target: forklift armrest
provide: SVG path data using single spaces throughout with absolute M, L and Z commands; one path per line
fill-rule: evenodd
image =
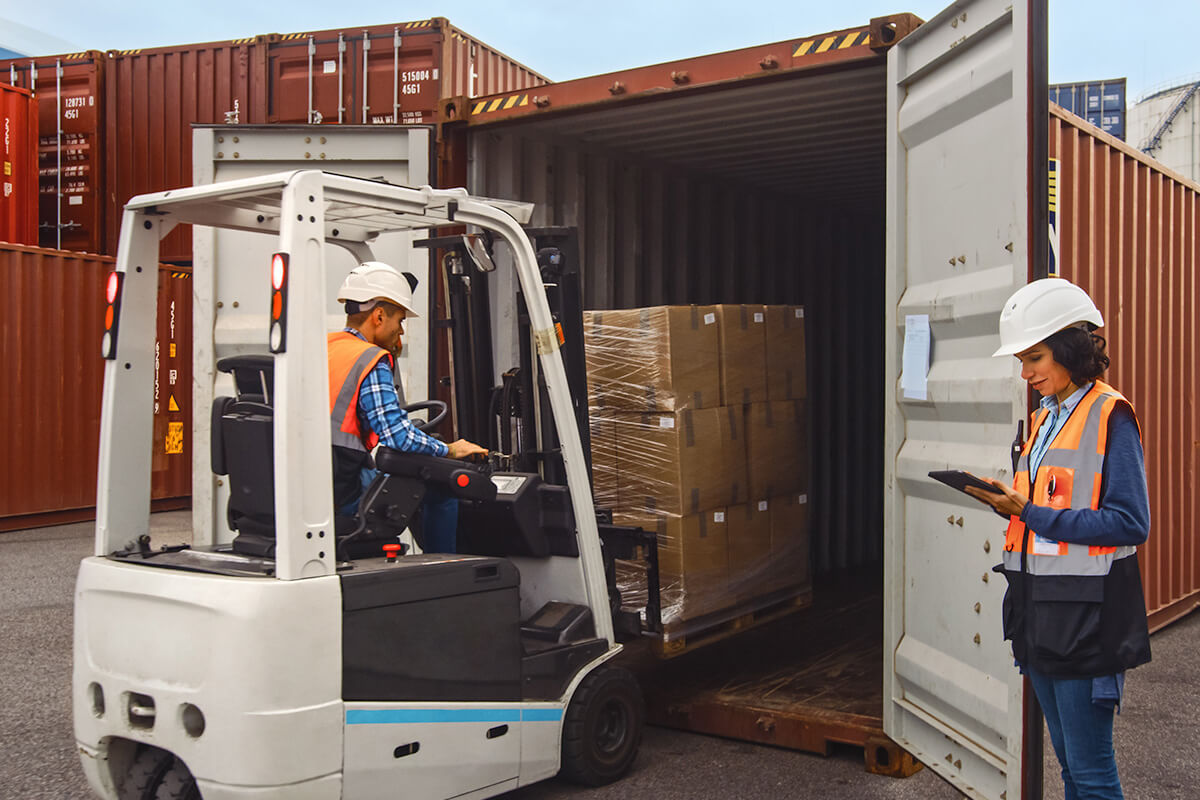
M 412 477 L 443 488 L 455 497 L 471 500 L 495 500 L 496 488 L 485 471 L 459 460 L 401 451 L 382 446 L 375 453 L 376 466 L 383 472 L 402 477 Z

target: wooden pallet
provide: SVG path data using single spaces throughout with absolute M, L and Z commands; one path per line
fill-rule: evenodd
M 730 609 L 693 620 L 666 626 L 663 637 L 650 640 L 658 658 L 673 658 L 777 620 L 811 605 L 812 601 L 812 589 L 807 587 L 796 587 L 764 598 L 758 598 Z
M 653 643 L 631 648 L 622 657 L 640 678 L 647 705 L 648 723 L 826 755 L 838 746 L 862 747 L 865 769 L 880 774 L 904 778 L 918 771 L 921 765 L 882 732 L 882 581 L 877 577 L 856 581 L 843 578 L 826 586 L 816 585 L 815 594 L 794 600 L 803 604 L 785 610 L 776 606 L 762 607 L 758 623 L 729 623 L 725 628 L 711 631 L 711 638 L 685 638 L 683 651 L 664 661 Z

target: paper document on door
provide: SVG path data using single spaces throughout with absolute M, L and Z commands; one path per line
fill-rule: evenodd
M 905 315 L 905 332 L 901 384 L 904 399 L 927 400 L 927 375 L 929 367 L 931 339 L 928 315 Z

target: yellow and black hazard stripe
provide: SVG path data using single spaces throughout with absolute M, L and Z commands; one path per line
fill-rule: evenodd
M 472 115 L 510 109 L 516 107 L 520 107 L 527 106 L 529 102 L 529 95 L 525 93 L 494 98 L 490 100 L 476 101 L 472 107 Z
M 409 30 L 419 28 L 429 27 L 431 23 L 431 20 L 426 20 L 403 23 L 400 27 L 406 30 Z
M 230 41 L 233 44 L 247 44 L 255 42 L 257 37 L 248 37 L 246 38 L 234 39 Z
M 293 33 L 289 34 L 284 34 L 280 36 L 280 41 L 288 41 L 308 38 L 312 35 L 309 33 Z
M 793 58 L 835 50 L 845 49 L 857 45 L 868 45 L 870 40 L 869 29 L 862 29 L 846 33 L 808 39 L 801 42 L 794 49 Z
M 169 276 L 174 279 L 186 279 L 191 278 L 192 274 L 191 272 L 172 271 Z

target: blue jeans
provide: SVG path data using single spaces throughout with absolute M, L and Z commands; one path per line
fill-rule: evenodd
M 1053 747 L 1062 768 L 1065 800 L 1123 800 L 1112 741 L 1114 710 L 1092 703 L 1092 679 L 1054 679 L 1025 666 L 1043 711 Z
M 427 490 L 422 506 L 422 516 L 424 547 L 424 553 L 457 553 L 457 543 L 458 499 L 449 494 L 433 487 Z

